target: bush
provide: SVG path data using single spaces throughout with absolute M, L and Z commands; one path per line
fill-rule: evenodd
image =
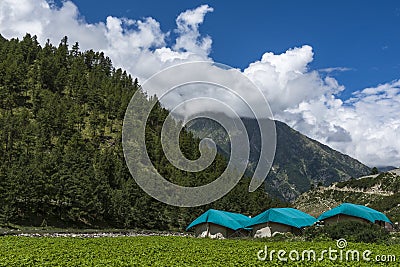
M 354 221 L 343 221 L 337 223 L 324 226 L 314 226 L 310 227 L 305 230 L 305 234 L 306 240 L 316 240 L 323 239 L 327 237 L 331 238 L 332 240 L 336 240 L 342 238 L 347 239 L 345 240 L 354 242 L 375 243 L 386 242 L 389 238 L 389 232 L 383 228 L 375 224 L 370 223 L 366 223 Z

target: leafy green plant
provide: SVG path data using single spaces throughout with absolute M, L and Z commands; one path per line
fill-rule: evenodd
M 389 232 L 383 228 L 375 224 L 370 223 L 366 223 L 354 221 L 344 221 L 336 223 L 325 226 L 317 226 L 309 227 L 305 232 L 305 236 L 307 240 L 319 240 L 329 238 L 335 240 L 343 238 L 349 241 L 358 242 L 370 243 L 379 242 L 386 242 L 389 238 Z
M 343 262 L 339 260 L 333 261 L 326 256 L 323 260 L 307 261 L 290 261 L 282 262 L 277 259 L 277 252 L 282 249 L 288 253 L 293 250 L 301 252 L 305 250 L 314 250 L 319 258 L 321 252 L 330 248 L 336 248 L 336 241 L 322 242 L 295 242 L 262 240 L 262 242 L 247 239 L 217 240 L 188 237 L 154 236 L 121 237 L 82 238 L 62 237 L 41 237 L 37 238 L 29 237 L 6 236 L 0 238 L 0 267 L 18 266 L 153 266 L 281 266 L 371 266 L 371 262 L 361 262 L 355 261 Z M 346 248 L 360 251 L 371 250 L 373 255 L 382 254 L 400 255 L 400 245 L 395 244 L 389 247 L 385 245 L 356 243 L 349 242 Z M 268 256 L 263 262 L 256 257 L 258 252 L 264 253 L 266 246 L 269 254 L 274 249 L 274 256 L 271 261 Z

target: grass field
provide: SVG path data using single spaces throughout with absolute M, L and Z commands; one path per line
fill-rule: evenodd
M 0 238 L 0 266 L 268 266 L 369 266 L 373 265 L 400 266 L 400 245 L 388 245 L 348 243 L 344 249 L 338 249 L 336 241 L 326 242 L 287 242 L 283 241 L 269 242 L 262 240 L 214 240 L 189 237 L 159 236 L 125 237 L 76 238 L 72 237 L 27 237 L 5 236 Z M 304 261 L 301 257 L 304 250 L 315 250 L 317 259 L 310 261 L 306 251 Z M 320 261 L 322 250 L 338 250 L 330 255 L 334 259 L 335 254 L 338 259 L 330 261 L 328 251 L 323 255 L 324 259 Z M 364 261 L 361 256 L 365 250 L 370 250 L 371 254 L 367 255 L 370 261 Z M 355 250 L 359 251 L 360 261 L 353 260 L 351 255 Z M 278 250 L 287 252 L 280 258 L 286 258 L 287 262 L 278 260 Z M 386 263 L 376 263 L 376 256 L 385 259 Z M 257 253 L 262 259 L 265 255 L 265 246 L 267 246 L 267 258 L 263 260 L 258 260 Z M 276 250 L 272 255 L 272 263 L 269 258 L 272 250 Z M 294 250 L 298 252 L 299 260 L 296 260 L 297 254 Z M 346 252 L 349 256 L 346 261 Z

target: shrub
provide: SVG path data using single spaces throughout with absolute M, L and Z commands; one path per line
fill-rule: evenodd
M 345 240 L 354 242 L 375 243 L 386 242 L 389 238 L 389 232 L 383 228 L 375 224 L 370 223 L 366 223 L 354 221 L 343 221 L 337 223 L 324 226 L 314 226 L 310 227 L 305 230 L 305 234 L 306 240 L 318 240 L 327 237 L 331 238 L 332 240 L 336 240 L 342 238 L 347 239 Z

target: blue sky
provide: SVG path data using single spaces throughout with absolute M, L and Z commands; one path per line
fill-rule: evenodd
M 28 32 L 37 36 L 42 45 L 49 39 L 56 46 L 64 36 L 69 36 L 69 43 L 79 42 L 81 49 L 91 49 L 103 51 L 111 58 L 115 66 L 126 70 L 142 82 L 164 68 L 185 62 L 204 60 L 223 63 L 240 69 L 241 73 L 255 83 L 268 100 L 275 119 L 282 121 L 304 134 L 355 158 L 370 166 L 400 165 L 400 1 L 310 1 L 223 1 L 219 0 L 199 1 L 170 0 L 166 1 L 136 0 L 94 1 L 82 0 L 62 1 L 56 0 L 1 0 L 0 5 L 0 33 L 6 38 L 21 38 Z M 175 103 L 198 96 L 198 91 L 187 91 L 184 100 L 181 94 L 171 95 Z M 207 97 L 220 97 L 224 102 L 237 108 L 235 99 L 217 95 L 216 91 L 209 91 Z M 255 99 L 251 106 L 257 108 L 263 105 Z M 215 106 L 204 107 L 214 112 Z
M 289 1 L 285 0 L 263 1 L 228 1 L 192 1 L 171 0 L 167 1 L 138 1 L 128 0 L 98 1 L 77 0 L 73 1 L 87 21 L 93 23 L 105 20 L 108 15 L 138 19 L 150 16 L 160 22 L 162 30 L 166 32 L 175 28 L 175 18 L 183 11 L 194 8 L 202 4 L 208 4 L 215 10 L 206 16 L 205 21 L 201 26 L 201 32 L 210 35 L 213 40 L 211 56 L 214 60 L 235 67 L 243 68 L 260 57 L 266 51 L 281 53 L 292 47 L 307 44 L 313 47 L 315 55 L 310 68 L 319 69 L 337 67 L 348 68 L 345 72 L 337 71 L 333 74 L 341 84 L 346 85 L 346 90 L 342 93 L 341 98 L 348 98 L 352 91 L 361 89 L 398 79 L 400 71 L 400 1 L 345 1 L 341 0 L 333 1 Z

